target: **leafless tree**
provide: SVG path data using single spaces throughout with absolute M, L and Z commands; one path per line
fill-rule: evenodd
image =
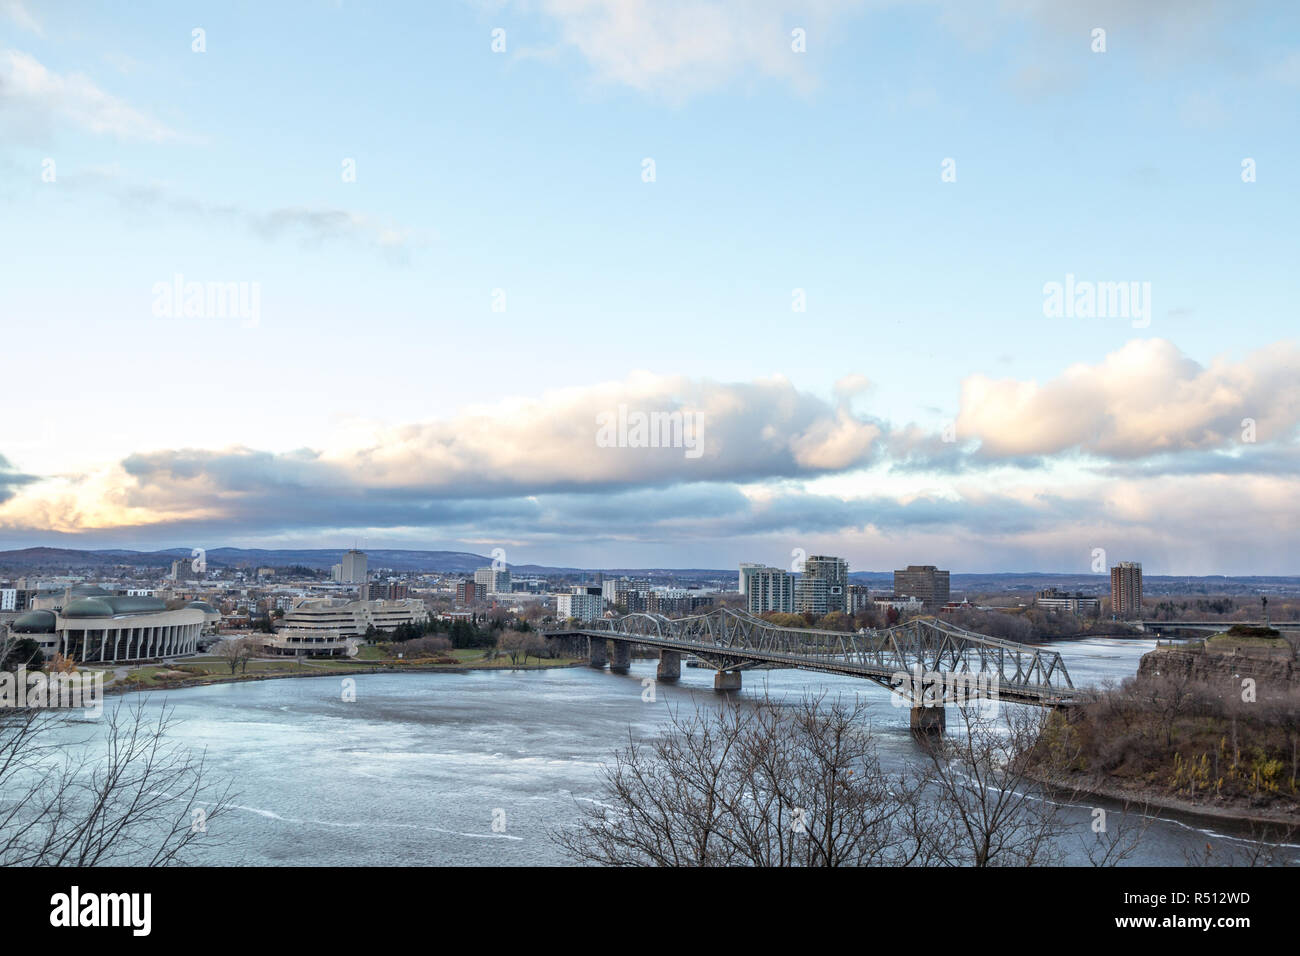
M 997 716 L 981 714 L 977 706 L 948 708 L 955 717 L 946 736 L 928 742 L 921 760 L 890 774 L 881 767 L 862 704 L 809 696 L 789 704 L 766 699 L 672 713 L 666 731 L 646 743 L 631 738 L 602 771 L 601 786 L 576 825 L 557 831 L 554 839 L 576 860 L 607 865 L 726 866 L 1019 866 L 1052 865 L 1063 862 L 1072 829 L 1057 794 L 1069 791 L 1070 744 L 1044 745 L 1047 714 L 1026 707 L 1001 706 Z M 1127 806 L 1119 819 L 1097 832 L 1089 825 L 1082 851 L 1095 866 L 1114 866 L 1134 856 L 1152 820 L 1143 812 L 1130 819 Z
M 863 705 L 808 697 L 788 707 L 765 697 L 752 706 L 730 702 L 719 709 L 672 713 L 667 731 L 649 744 L 630 739 L 603 771 L 599 801 L 585 808 L 579 825 L 556 832 L 555 840 L 577 860 L 608 865 L 721 866 L 730 865 L 785 866 L 869 865 L 904 861 L 912 852 L 904 809 L 916 795 L 919 785 L 904 774 L 891 779 L 880 771 L 874 740 L 863 719 Z
M 56 710 L 22 709 L 0 714 L 0 866 L 85 866 L 108 865 L 153 866 L 183 863 L 200 844 L 212 841 L 210 825 L 224 816 L 232 798 L 228 785 L 211 781 L 203 760 L 166 740 L 174 719 L 166 708 L 149 717 L 144 700 L 132 705 L 122 703 L 103 714 L 106 725 L 102 735 L 69 744 L 60 732 L 66 715 Z
M 1246 835 L 1241 841 L 1222 840 L 1217 846 L 1208 842 L 1194 850 L 1184 850 L 1184 858 L 1188 866 L 1237 866 L 1260 867 L 1293 863 L 1295 859 L 1295 843 L 1300 832 L 1294 824 L 1251 822 Z
M 978 705 L 948 708 L 959 719 L 943 738 L 934 740 L 926 749 L 930 757 L 930 776 L 923 794 L 928 812 L 918 814 L 925 831 L 914 835 L 918 843 L 925 843 L 933 861 L 949 865 L 992 866 L 1053 865 L 1062 860 L 1059 838 L 1066 828 L 1059 804 L 1043 789 L 1043 778 L 1051 774 L 1037 745 L 1047 716 L 1042 711 L 1000 705 L 998 717 L 985 717 Z
M 257 639 L 251 637 L 225 638 L 215 647 L 215 654 L 229 665 L 232 676 L 239 671 L 246 673 L 247 663 L 257 652 L 261 645 Z
M 423 657 L 443 657 L 452 649 L 452 643 L 448 638 L 439 636 L 425 636 L 393 644 L 387 648 L 389 655 L 394 656 L 401 654 L 404 658 L 411 659 Z
M 534 642 L 539 636 L 533 633 L 507 629 L 499 634 L 496 648 L 498 652 L 509 656 L 513 664 L 526 663 L 528 656 L 537 652 Z
M 552 658 L 556 656 L 556 650 L 550 641 L 541 634 L 535 631 L 529 631 L 526 646 L 527 652 L 539 660 L 546 658 Z
M 875 738 L 867 727 L 866 705 L 858 699 L 826 701 L 822 696 L 806 696 L 786 707 L 765 698 L 747 718 L 738 753 L 739 802 L 728 805 L 733 826 L 724 838 L 736 844 L 746 862 L 766 866 L 864 866 L 893 862 L 909 851 L 899 848 L 905 841 L 903 805 L 917 798 L 920 781 L 911 774 L 886 775 L 880 767 Z
M 1129 860 L 1137 853 L 1148 830 L 1158 820 L 1158 815 L 1152 812 L 1145 802 L 1131 812 L 1131 803 L 1125 802 L 1117 815 L 1107 810 L 1103 818 L 1105 825 L 1099 827 L 1096 810 L 1105 808 L 1094 808 L 1085 834 L 1080 837 L 1081 847 L 1091 865 L 1095 867 L 1117 867 Z
M 1212 697 L 1206 687 L 1192 679 L 1186 670 L 1171 670 L 1156 676 L 1147 677 L 1140 681 L 1131 681 L 1127 686 L 1130 693 L 1155 723 L 1161 741 L 1166 749 L 1172 749 L 1179 721 L 1193 709 L 1199 701 Z

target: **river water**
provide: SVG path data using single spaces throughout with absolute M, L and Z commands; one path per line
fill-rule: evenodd
M 597 797 L 596 777 L 603 760 L 629 737 L 650 738 L 663 727 L 670 707 L 719 706 L 710 670 L 683 667 L 679 685 L 657 684 L 654 703 L 643 700 L 643 679 L 655 675 L 655 661 L 635 660 L 630 675 L 617 675 L 581 667 L 554 670 L 362 675 L 355 678 L 356 701 L 343 701 L 340 676 L 233 683 L 152 693 L 147 707 L 171 706 L 178 721 L 172 739 L 205 756 L 212 773 L 231 779 L 238 794 L 234 811 L 211 822 L 212 835 L 223 843 L 200 851 L 192 862 L 219 865 L 547 865 L 567 862 L 547 834 L 577 817 L 579 802 Z M 863 696 L 886 769 L 921 758 L 909 729 L 909 711 L 893 707 L 888 691 L 861 680 L 785 670 L 746 672 L 742 694 L 800 695 L 806 691 Z M 1055 643 L 1077 687 L 1131 675 L 1153 641 L 1103 638 Z M 1166 815 L 1148 829 L 1134 864 L 1183 865 L 1186 850 L 1238 838 L 1230 824 Z M 1113 804 L 1094 800 L 1066 809 L 1081 839 L 1089 837 L 1092 805 L 1109 806 L 1113 825 L 1120 811 Z

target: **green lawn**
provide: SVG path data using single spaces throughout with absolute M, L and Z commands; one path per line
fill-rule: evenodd
M 494 659 L 490 658 L 490 650 L 483 648 L 459 648 L 442 652 L 442 657 L 450 657 L 454 663 L 443 666 L 458 666 L 492 668 L 507 667 L 513 666 L 508 657 L 499 655 Z M 540 659 L 530 656 L 527 660 L 528 666 L 564 666 L 574 663 L 575 658 Z M 433 662 L 428 659 L 406 659 L 400 660 L 383 656 L 385 663 L 401 666 L 406 663 L 415 666 L 426 666 Z
M 210 658 L 189 658 L 174 666 L 149 665 L 128 671 L 125 684 L 139 683 L 148 686 L 164 686 L 214 678 L 231 678 L 230 665 L 222 660 Z M 250 661 L 247 666 L 247 675 L 261 675 L 303 673 L 310 671 L 309 666 L 289 660 L 283 661 Z M 245 673 L 242 667 L 233 676 L 241 676 Z
M 1229 648 L 1234 646 L 1266 648 L 1286 648 L 1290 646 L 1284 637 L 1267 637 L 1239 636 L 1228 633 L 1222 633 L 1207 639 L 1206 644 L 1210 649 Z
M 242 665 L 232 676 L 229 664 L 223 659 L 208 655 L 181 659 L 180 663 L 170 666 L 149 665 L 128 671 L 124 684 L 151 687 L 179 686 L 193 681 L 260 676 L 324 673 L 332 671 L 363 671 L 371 665 L 414 669 L 441 665 L 429 659 L 399 660 L 385 657 L 380 647 L 363 647 L 357 658 L 309 658 L 300 663 L 290 658 L 282 660 L 256 660 L 248 662 L 246 670 Z M 445 652 L 444 657 L 451 660 L 440 666 L 459 667 L 509 668 L 513 666 L 508 657 L 499 656 L 489 661 L 483 648 L 475 649 L 455 649 Z M 527 666 L 561 667 L 575 663 L 573 658 L 538 659 L 531 657 L 527 659 Z
M 487 656 L 487 650 L 482 648 L 469 648 L 467 649 L 454 649 L 448 652 L 458 663 L 468 666 L 495 667 L 513 667 L 508 656 L 498 655 L 495 659 L 489 660 Z M 530 666 L 566 666 L 573 663 L 576 659 L 568 658 L 540 659 L 530 656 L 526 663 Z M 520 660 L 521 666 L 524 661 Z

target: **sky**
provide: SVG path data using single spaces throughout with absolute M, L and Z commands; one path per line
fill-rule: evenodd
M 729 567 L 746 560 L 785 566 L 802 554 L 840 554 L 858 571 L 925 563 L 962 571 L 1092 571 L 1128 559 L 1154 574 L 1300 574 L 1300 364 L 1296 304 L 1300 286 L 1300 9 L 1289 3 L 1135 0 L 491 0 L 90 4 L 60 0 L 0 0 L 0 547 L 381 547 L 505 551 L 507 562 L 592 567 Z M 636 418 L 676 412 L 685 427 L 671 447 L 647 447 Z

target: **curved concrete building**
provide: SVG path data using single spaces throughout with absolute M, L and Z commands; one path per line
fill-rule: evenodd
M 84 596 L 70 601 L 61 610 L 38 610 L 29 612 L 15 619 L 10 628 L 12 633 L 35 639 L 48 659 L 58 652 L 80 663 L 128 661 L 167 657 L 195 653 L 206 612 L 193 606 L 169 611 L 162 600 L 147 597 Z
M 185 607 L 199 610 L 203 613 L 204 617 L 203 623 L 206 629 L 219 625 L 221 619 L 221 615 L 220 611 L 210 604 L 200 600 L 196 600 L 188 603 Z

